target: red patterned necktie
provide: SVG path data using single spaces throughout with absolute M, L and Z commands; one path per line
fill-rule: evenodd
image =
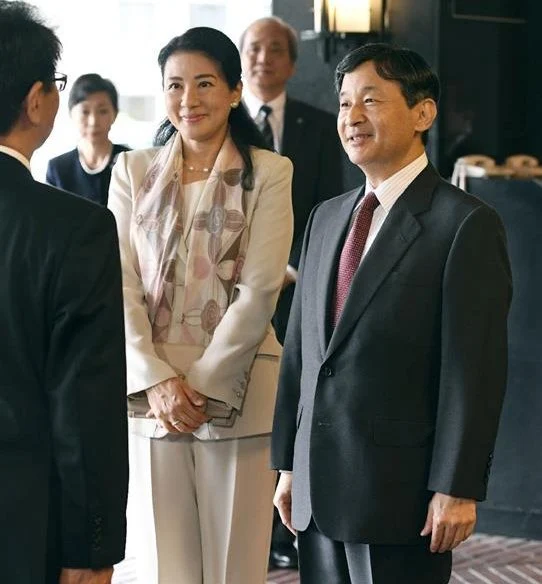
M 379 202 L 374 192 L 369 192 L 364 197 L 345 242 L 341 252 L 337 276 L 332 317 L 333 328 L 335 327 L 341 315 L 355 273 L 359 266 L 368 235 L 375 209 L 379 206 Z

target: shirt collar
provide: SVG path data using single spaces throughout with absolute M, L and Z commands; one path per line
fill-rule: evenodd
M 372 187 L 367 179 L 365 189 L 365 195 L 372 190 L 381 204 L 387 215 L 398 199 L 419 174 L 423 171 L 428 164 L 428 159 L 425 150 L 420 156 L 406 166 L 384 181 L 376 188 Z
M 283 115 L 286 102 L 286 92 L 284 91 L 275 98 L 268 102 L 264 102 L 253 94 L 245 87 L 243 90 L 242 97 L 251 117 L 255 118 L 258 114 L 261 106 L 265 104 L 272 108 L 272 116 L 275 116 L 280 119 Z
M 14 158 L 20 162 L 30 171 L 31 171 L 30 163 L 28 159 L 24 155 L 17 151 L 11 148 L 6 146 L 0 145 L 0 152 L 5 154 Z

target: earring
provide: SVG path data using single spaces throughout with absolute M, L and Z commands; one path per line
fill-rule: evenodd
M 230 107 L 233 109 L 237 108 L 239 106 L 239 102 L 234 101 L 234 103 L 233 101 L 230 105 Z

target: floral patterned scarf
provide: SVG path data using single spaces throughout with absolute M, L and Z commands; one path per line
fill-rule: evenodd
M 166 342 L 173 309 L 176 284 L 175 277 L 179 258 L 186 264 L 181 330 L 181 343 L 207 346 L 216 328 L 233 298 L 235 288 L 243 265 L 248 239 L 248 224 L 254 208 L 254 197 L 250 196 L 253 191 L 244 191 L 241 184 L 243 160 L 228 133 L 202 192 L 192 219 L 183 217 L 182 144 L 178 131 L 158 153 L 150 165 L 134 201 L 133 218 L 140 277 L 143 285 L 154 342 Z

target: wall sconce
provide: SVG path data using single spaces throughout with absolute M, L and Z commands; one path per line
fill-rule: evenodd
M 385 30 L 386 10 L 386 0 L 314 0 L 314 30 L 301 32 L 301 40 L 317 40 L 319 48 L 319 53 L 325 62 L 328 62 L 331 55 L 336 54 L 338 45 L 344 45 L 348 50 L 365 42 L 382 39 Z

